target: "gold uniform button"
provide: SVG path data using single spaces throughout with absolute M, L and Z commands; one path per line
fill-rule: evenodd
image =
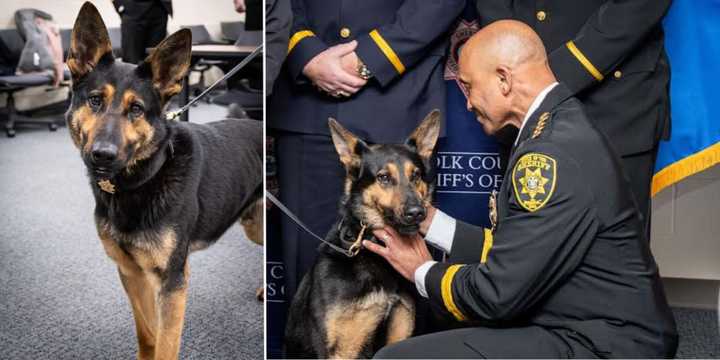
M 616 70 L 618 71 L 615 71 L 613 75 L 614 75 L 614 77 L 619 79 L 620 78 L 622 77 L 622 72 L 620 70 Z
M 543 21 L 545 20 L 547 16 L 546 12 L 541 10 L 536 13 L 536 16 L 539 21 Z
M 346 28 L 348 27 L 343 27 L 340 31 L 340 35 L 342 38 L 346 38 L 350 37 L 351 34 L 350 29 Z

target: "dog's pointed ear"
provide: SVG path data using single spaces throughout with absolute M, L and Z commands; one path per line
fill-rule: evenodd
M 96 7 L 91 2 L 85 2 L 82 6 L 74 25 L 71 35 L 71 42 L 68 55 L 67 64 L 72 76 L 73 80 L 81 79 L 95 68 L 101 60 L 113 62 L 112 47 L 111 42 L 105 25 Z
M 334 145 L 342 163 L 349 170 L 360 166 L 361 156 L 367 148 L 367 144 L 342 126 L 338 121 L 329 117 L 328 122 L 330 131 Z
M 439 136 L 441 123 L 441 114 L 439 110 L 436 109 L 431 111 L 414 131 L 405 142 L 406 145 L 414 149 L 424 161 L 428 161 L 432 154 Z
M 182 81 L 189 69 L 191 60 L 192 35 L 190 29 L 181 29 L 163 40 L 139 66 L 136 71 L 141 75 L 151 77 L 154 88 L 159 92 L 162 102 L 165 103 L 173 96 L 180 92 L 182 88 Z

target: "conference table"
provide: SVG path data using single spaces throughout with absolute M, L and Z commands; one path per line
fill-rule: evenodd
M 201 60 L 224 61 L 234 65 L 240 62 L 251 53 L 257 47 L 249 45 L 243 45 L 239 46 L 235 45 L 209 44 L 207 45 L 193 45 L 191 49 L 191 68 Z M 189 76 L 189 71 L 183 80 L 179 106 L 182 107 L 190 101 Z M 180 115 L 180 121 L 189 121 L 189 111 L 186 111 Z

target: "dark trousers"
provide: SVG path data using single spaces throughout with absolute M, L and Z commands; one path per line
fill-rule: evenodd
M 445 331 L 411 338 L 385 347 L 376 353 L 374 358 L 383 359 L 427 359 L 512 358 L 597 358 L 595 354 L 565 337 L 537 326 L 530 327 L 497 329 L 491 328 L 467 328 Z
M 159 2 L 153 1 L 153 5 L 141 14 L 133 9 L 128 9 L 121 15 L 122 53 L 123 61 L 136 64 L 145 59 L 147 55 L 147 48 L 155 47 L 167 36 L 167 28 L 168 13 Z M 127 6 L 133 6 L 131 1 Z
M 316 234 L 324 238 L 329 229 L 337 219 L 338 205 L 342 191 L 345 173 L 330 137 L 322 135 L 311 135 L 288 132 L 275 132 L 280 200 L 306 224 Z M 286 216 L 282 216 L 280 227 L 282 242 L 283 261 L 285 265 L 285 291 L 287 302 L 291 300 L 302 277 L 314 263 L 320 242 L 304 231 Z
M 656 146 L 654 149 L 641 153 L 623 156 L 621 158 L 622 167 L 629 182 L 637 203 L 639 211 L 642 216 L 642 220 L 645 225 L 645 232 L 650 240 L 651 202 L 650 194 L 652 179 L 658 149 Z

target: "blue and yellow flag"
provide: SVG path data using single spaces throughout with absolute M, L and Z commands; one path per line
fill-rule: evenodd
M 651 194 L 653 195 L 687 177 L 720 163 L 720 116 L 717 110 L 720 105 L 720 91 L 716 88 L 720 82 L 720 12 L 720 0 L 675 0 L 672 5 L 664 21 L 666 48 L 670 63 L 671 71 L 670 93 L 672 124 L 670 141 L 661 141 L 657 159 Z

